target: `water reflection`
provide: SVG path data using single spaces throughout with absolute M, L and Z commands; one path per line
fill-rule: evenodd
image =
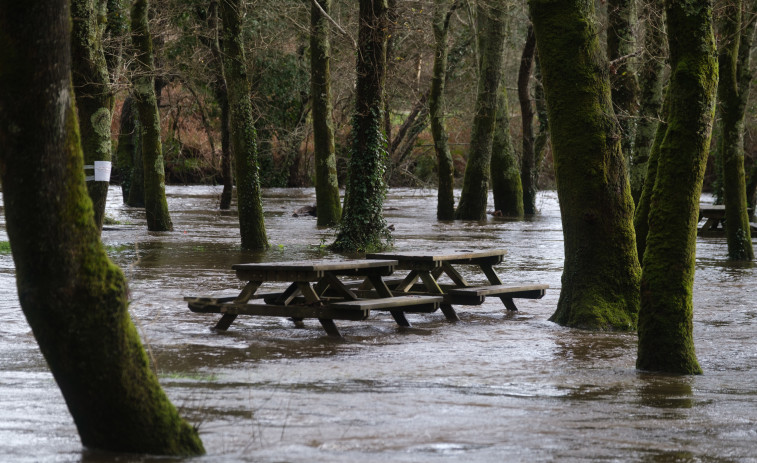
M 671 409 L 692 408 L 694 404 L 694 399 L 692 391 L 692 385 L 693 379 L 685 376 L 679 376 L 659 375 L 648 373 L 639 373 L 640 384 L 638 388 L 639 400 L 640 405 L 649 406 L 662 409 Z

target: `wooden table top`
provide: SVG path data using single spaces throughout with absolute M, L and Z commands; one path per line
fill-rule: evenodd
M 268 262 L 260 263 L 250 263 L 236 264 L 231 267 L 235 270 L 272 271 L 313 272 L 328 271 L 351 270 L 386 267 L 394 267 L 398 264 L 397 260 L 325 260 L 303 261 Z
M 366 259 L 391 259 L 399 261 L 432 262 L 438 262 L 475 259 L 496 256 L 504 256 L 508 251 L 501 249 L 477 250 L 462 249 L 460 250 L 417 251 L 384 252 L 382 253 L 371 253 L 366 255 Z

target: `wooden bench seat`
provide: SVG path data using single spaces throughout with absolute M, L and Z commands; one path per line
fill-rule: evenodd
M 549 286 L 545 284 L 538 284 L 516 285 L 500 284 L 502 285 L 478 286 L 448 289 L 447 293 L 451 303 L 466 305 L 477 305 L 482 304 L 487 296 L 496 296 L 501 298 L 509 310 L 517 310 L 510 307 L 514 298 L 539 299 L 543 297 Z
M 384 298 L 371 298 L 348 301 L 336 302 L 328 304 L 329 307 L 358 309 L 373 310 L 381 310 L 411 312 L 432 312 L 436 311 L 444 300 L 444 296 L 408 295 L 399 295 L 399 296 Z
M 309 318 L 359 321 L 367 319 L 371 309 L 358 306 L 350 306 L 334 307 L 334 304 L 321 306 L 297 305 L 283 305 L 252 303 L 236 303 L 232 301 L 221 301 L 228 298 L 189 298 L 184 298 L 188 303 L 190 310 L 197 313 L 216 313 L 238 315 L 275 316 L 299 319 Z

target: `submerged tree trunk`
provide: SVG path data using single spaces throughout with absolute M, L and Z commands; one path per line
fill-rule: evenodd
M 639 78 L 640 91 L 639 96 L 639 113 L 630 165 L 630 178 L 632 195 L 636 204 L 639 204 L 647 173 L 647 167 L 650 160 L 650 153 L 657 129 L 663 102 L 663 90 L 665 77 L 666 39 L 664 30 L 663 9 L 662 0 L 645 0 L 643 4 L 642 15 L 645 24 Z
M 533 125 L 534 115 L 533 106 L 529 92 L 529 83 L 534 59 L 536 42 L 532 25 L 529 25 L 525 44 L 522 52 L 518 77 L 518 93 L 522 119 L 522 136 L 521 179 L 523 194 L 523 206 L 525 214 L 531 215 L 536 213 L 536 203 L 537 183 L 539 171 L 536 157 Z
M 719 52 L 719 78 L 718 91 L 720 131 L 720 147 L 718 151 L 721 157 L 724 201 L 726 207 L 725 224 L 729 258 L 733 260 L 749 261 L 754 259 L 747 204 L 744 162 L 744 122 L 751 79 L 749 58 L 754 27 L 754 20 L 742 19 L 743 8 L 741 0 L 726 0 L 723 4 L 718 32 L 720 37 Z
M 690 2 L 666 2 L 666 9 L 671 68 L 672 72 L 669 87 L 670 104 L 667 130 L 661 147 L 649 216 L 649 230 L 643 262 L 637 367 L 640 369 L 682 374 L 702 373 L 694 351 L 692 327 L 692 293 L 695 269 L 695 248 L 700 197 L 714 114 L 714 106 L 718 77 L 717 61 L 712 23 L 712 3 L 708 0 L 695 0 Z
M 316 203 L 317 225 L 322 226 L 332 226 L 338 223 L 341 218 L 341 207 L 336 165 L 332 112 L 330 62 L 331 55 L 328 28 L 328 20 L 314 3 L 311 8 L 311 87 L 313 134 L 314 142 Z M 331 0 L 320 0 L 319 4 L 327 15 L 330 10 Z
M 14 258 L 19 299 L 22 309 L 73 418 L 84 446 L 118 452 L 176 455 L 197 455 L 205 452 L 196 430 L 181 418 L 160 387 L 129 316 L 126 281 L 120 269 L 110 262 L 100 241 L 91 203 L 86 190 L 71 76 L 70 16 L 67 1 L 17 2 L 2 0 L 0 4 L 0 102 L 0 171 L 8 233 Z
M 235 158 L 237 197 L 242 248 L 252 250 L 266 249 L 268 246 L 263 213 L 257 153 L 257 136 L 253 121 L 252 106 L 250 99 L 250 89 L 244 51 L 241 23 L 243 4 L 241 0 L 221 0 L 220 12 L 223 23 L 224 74 L 226 79 L 230 112 L 230 121 L 232 145 Z
M 153 231 L 167 231 L 173 229 L 165 194 L 165 176 L 160 127 L 160 120 L 154 85 L 154 70 L 152 41 L 148 24 L 148 0 L 135 0 L 131 9 L 132 41 L 137 52 L 135 62 L 138 75 L 134 80 L 134 88 L 133 93 L 138 110 L 141 129 L 141 139 L 143 167 L 145 208 L 148 230 Z
M 111 112 L 114 98 L 110 83 L 108 70 L 103 48 L 102 37 L 104 27 L 100 19 L 106 12 L 106 0 L 73 0 L 71 4 L 72 24 L 72 78 L 76 96 L 76 104 L 80 126 L 81 141 L 85 165 L 93 167 L 88 170 L 87 188 L 93 203 L 95 222 L 100 230 L 102 229 L 109 184 L 109 179 L 99 178 L 95 173 L 95 163 L 110 163 L 112 158 L 111 147 Z
M 497 108 L 491 158 L 491 177 L 494 205 L 495 211 L 503 216 L 519 218 L 524 216 L 523 193 L 519 166 L 515 154 L 509 129 L 509 107 L 506 86 L 501 81 L 497 99 Z
M 448 142 L 448 135 L 446 131 L 444 117 L 444 94 L 449 50 L 447 40 L 451 15 L 459 3 L 455 1 L 450 5 L 449 0 L 435 0 L 434 8 L 433 28 L 435 44 L 435 51 L 431 84 L 429 96 L 429 112 L 431 129 L 438 166 L 437 220 L 454 220 L 454 165 Z
M 480 0 L 477 4 L 478 42 L 480 51 L 478 91 L 471 134 L 469 155 L 465 171 L 461 195 L 455 217 L 464 220 L 481 220 L 485 218 L 490 177 L 490 167 L 497 106 L 498 90 L 501 82 L 505 33 L 505 5 L 498 2 L 489 5 Z
M 144 186 L 141 152 L 140 129 L 137 111 L 132 96 L 128 95 L 122 104 L 118 137 L 118 143 L 116 151 L 116 167 L 121 177 L 121 184 L 123 203 L 132 207 L 144 207 Z
M 229 113 L 228 95 L 226 81 L 223 70 L 223 56 L 220 45 L 220 40 L 219 8 L 218 1 L 212 0 L 209 7 L 208 20 L 211 35 L 210 42 L 210 47 L 213 58 L 212 68 L 215 79 L 212 85 L 216 100 L 221 110 L 220 119 L 221 141 L 221 173 L 223 188 L 221 195 L 219 209 L 224 210 L 230 209 L 232 197 L 233 187 L 232 155 L 230 142 Z
M 620 135 L 618 125 L 613 115 L 607 62 L 602 57 L 598 36 L 593 2 L 588 0 L 554 2 L 550 0 L 530 0 L 530 10 L 536 36 L 547 103 L 564 238 L 565 260 L 560 298 L 557 309 L 550 319 L 562 325 L 589 329 L 612 330 L 633 330 L 636 326 L 639 303 L 639 285 L 640 269 L 637 257 L 632 220 L 633 206 L 624 160 L 620 147 Z
M 359 0 L 359 31 L 357 61 L 356 106 L 352 124 L 352 143 L 344 211 L 338 234 L 331 248 L 337 251 L 352 252 L 368 251 L 384 248 L 389 237 L 382 211 L 386 188 L 383 176 L 386 168 L 387 154 L 385 150 L 385 140 L 382 134 L 382 101 L 386 70 L 387 10 L 387 0 Z

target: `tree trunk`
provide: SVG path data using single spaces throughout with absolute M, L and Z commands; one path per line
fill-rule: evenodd
M 633 330 L 636 326 L 639 303 L 639 285 L 640 269 L 637 257 L 632 220 L 633 206 L 624 159 L 620 147 L 620 131 L 612 109 L 608 68 L 600 48 L 593 1 L 574 0 L 555 3 L 550 0 L 530 0 L 530 10 L 536 37 L 548 110 L 551 137 L 564 235 L 565 260 L 560 298 L 557 309 L 550 319 L 562 325 L 599 330 Z
M 330 62 L 331 53 L 328 30 L 329 24 L 327 19 L 314 3 L 311 8 L 311 89 L 315 168 L 315 180 L 317 225 L 322 226 L 332 226 L 337 224 L 341 218 L 341 207 L 336 165 L 332 112 Z M 331 0 L 320 0 L 319 4 L 327 14 L 330 10 Z
M 173 229 L 165 194 L 165 176 L 161 137 L 160 120 L 155 91 L 154 80 L 153 48 L 148 23 L 148 0 L 135 0 L 131 9 L 132 41 L 137 53 L 135 60 L 137 70 L 139 74 L 135 79 L 133 93 L 139 114 L 143 165 L 145 207 L 148 231 L 168 231 Z
M 719 78 L 718 91 L 720 131 L 720 147 L 718 151 L 722 159 L 723 177 L 723 195 L 726 208 L 725 219 L 728 254 L 731 260 L 749 261 L 754 259 L 747 204 L 744 162 L 744 122 L 751 79 L 749 57 L 754 26 L 754 21 L 742 20 L 742 12 L 743 8 L 741 0 L 726 0 L 723 5 L 719 27 Z
M 533 106 L 529 92 L 529 83 L 534 59 L 536 42 L 532 25 L 528 26 L 526 41 L 521 57 L 518 78 L 518 93 L 522 119 L 522 145 L 521 168 L 521 181 L 523 193 L 523 205 L 525 214 L 532 215 L 537 212 L 536 207 L 537 182 L 539 172 L 537 166 L 533 125 L 534 113 Z
M 695 269 L 695 256 L 699 203 L 714 114 L 714 106 L 718 77 L 718 68 L 712 24 L 712 3 L 708 0 L 696 0 L 689 2 L 666 2 L 667 28 L 670 52 L 671 75 L 669 87 L 670 106 L 667 130 L 661 147 L 649 216 L 649 230 L 643 262 L 637 367 L 641 369 L 681 374 L 701 373 L 694 350 L 692 327 L 692 293 Z
M 523 194 L 520 171 L 513 147 L 509 129 L 509 109 L 506 86 L 501 81 L 497 99 L 497 108 L 494 135 L 492 145 L 491 168 L 491 177 L 494 205 L 494 209 L 503 216 L 520 218 L 524 216 Z
M 650 160 L 650 151 L 654 142 L 663 102 L 663 90 L 665 78 L 665 60 L 667 53 L 663 18 L 664 14 L 662 0 L 648 0 L 643 3 L 642 15 L 645 23 L 639 78 L 640 91 L 639 96 L 639 113 L 630 165 L 630 178 L 632 195 L 636 204 L 639 204 L 647 173 L 647 167 Z
M 76 104 L 80 126 L 80 133 L 85 165 L 93 167 L 88 169 L 87 188 L 93 203 L 95 222 L 101 231 L 103 223 L 109 183 L 109 175 L 106 181 L 95 177 L 95 162 L 104 162 L 111 163 L 111 112 L 114 98 L 110 83 L 108 70 L 102 45 L 103 26 L 100 19 L 106 12 L 106 4 L 104 0 L 71 0 L 72 26 L 72 78 L 76 96 Z
M 67 0 L 22 3 L 2 0 L 0 4 L 0 111 L 0 170 L 8 232 L 14 259 L 19 299 L 22 309 L 73 418 L 84 446 L 118 452 L 176 455 L 197 455 L 205 452 L 196 430 L 181 418 L 164 393 L 148 364 L 148 359 L 128 312 L 127 284 L 121 270 L 110 262 L 100 241 L 91 202 L 86 190 L 71 76 L 71 47 L 69 6 Z
M 213 58 L 212 68 L 215 79 L 212 86 L 216 100 L 221 110 L 220 121 L 222 154 L 221 161 L 221 174 L 223 186 L 220 202 L 219 209 L 224 210 L 230 209 L 233 189 L 232 155 L 230 142 L 229 113 L 228 95 L 226 81 L 223 70 L 223 55 L 221 50 L 219 37 L 220 33 L 218 1 L 211 0 L 208 15 L 208 21 L 211 32 L 210 47 Z
M 433 29 L 435 44 L 435 49 L 432 80 L 428 99 L 431 130 L 438 164 L 438 187 L 437 220 L 454 220 L 454 168 L 452 156 L 448 144 L 448 135 L 446 131 L 444 117 L 444 96 L 449 48 L 447 42 L 451 14 L 457 6 L 458 2 L 449 5 L 449 0 L 435 0 L 434 6 Z
M 352 144 L 343 218 L 335 241 L 331 249 L 344 252 L 365 252 L 384 248 L 389 237 L 382 211 L 386 188 L 383 176 L 386 169 L 387 156 L 384 138 L 381 131 L 383 106 L 382 101 L 385 80 L 388 9 L 386 0 L 360 0 L 359 31 L 357 60 L 356 107 L 352 125 Z
M 140 132 L 137 113 L 132 96 L 128 95 L 122 104 L 118 137 L 118 144 L 116 150 L 115 162 L 117 170 L 121 177 L 121 189 L 124 204 L 134 207 L 144 207 L 143 184 L 141 161 L 141 152 L 139 133 Z
M 244 52 L 241 22 L 243 5 L 242 0 L 221 0 L 220 12 L 223 23 L 224 74 L 226 79 L 230 111 L 230 123 L 233 152 L 235 156 L 237 195 L 242 249 L 259 250 L 268 248 L 263 212 L 257 154 L 257 136 L 253 121 L 252 106 L 250 99 L 250 89 Z
M 485 220 L 490 174 L 490 166 L 496 114 L 498 91 L 502 74 L 502 56 L 504 48 L 506 5 L 495 2 L 491 5 L 486 5 L 480 0 L 477 5 L 479 36 L 478 42 L 480 51 L 478 92 L 473 123 L 471 131 L 470 150 L 464 176 L 462 191 L 456 214 L 456 219 L 471 220 Z

